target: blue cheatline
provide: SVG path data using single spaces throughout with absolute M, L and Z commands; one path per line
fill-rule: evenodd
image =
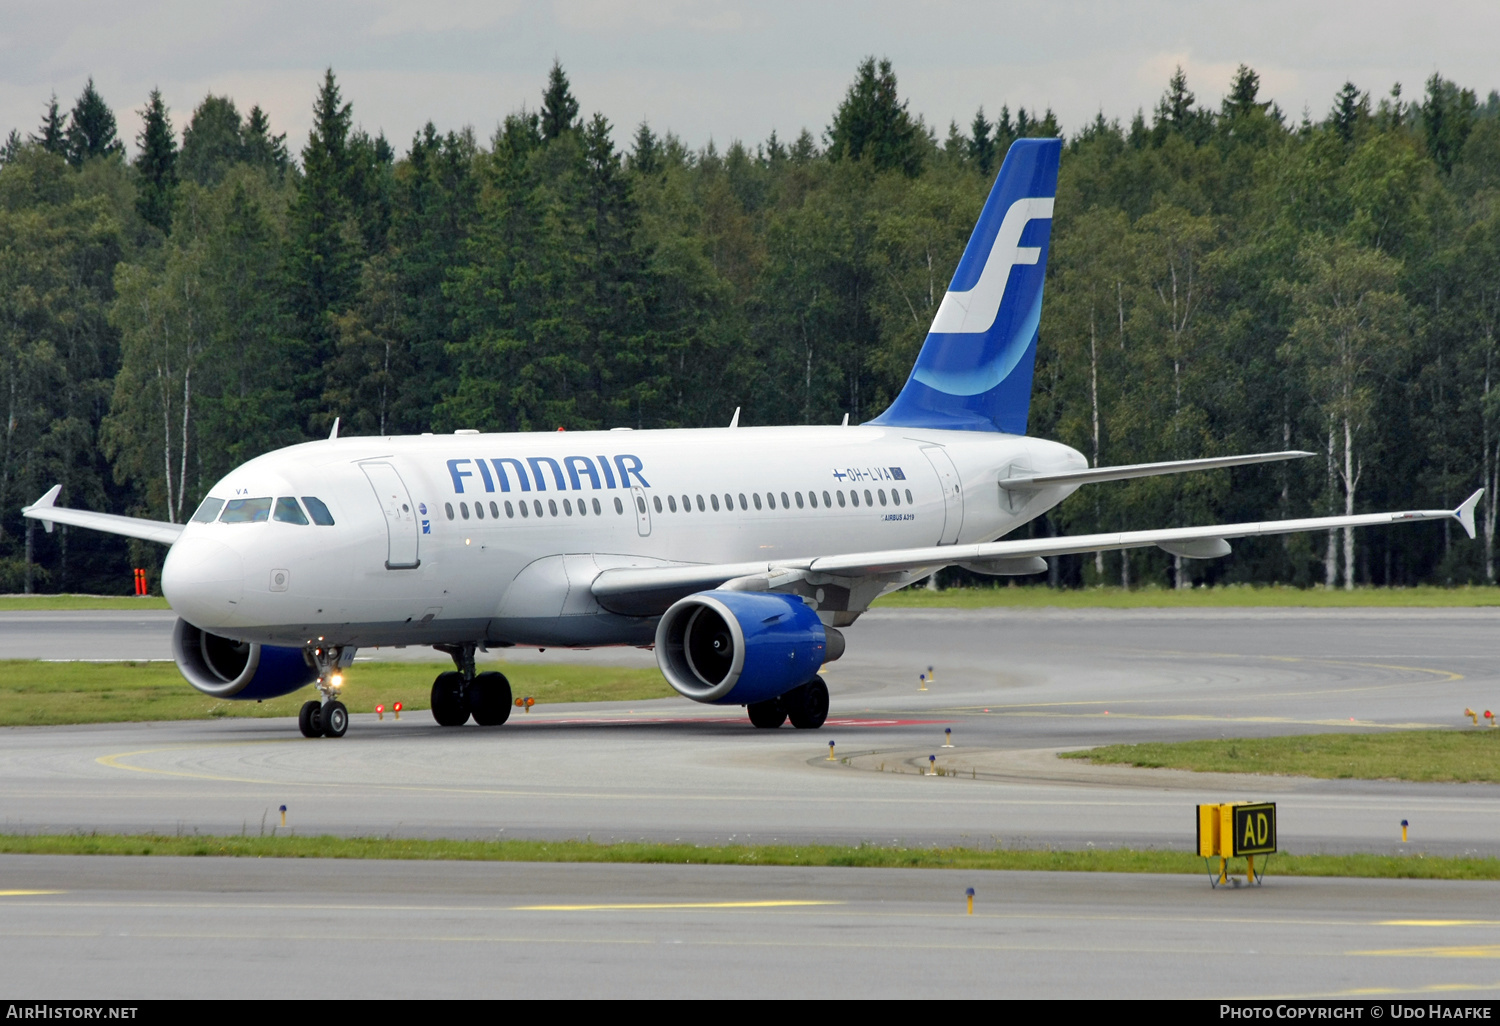
M 870 424 L 1025 434 L 1028 414 L 1061 146 L 1061 139 L 1021 139 L 1012 144 L 908 380 L 893 404 Z

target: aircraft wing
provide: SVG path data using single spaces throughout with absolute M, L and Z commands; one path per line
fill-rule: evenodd
M 48 532 L 58 523 L 162 543 L 169 545 L 177 541 L 185 525 L 61 507 L 54 505 L 61 490 L 61 485 L 54 485 L 44 496 L 22 510 L 23 517 L 41 521 Z
M 1013 476 L 1000 481 L 1000 486 L 1009 490 L 1032 490 L 1055 485 L 1076 485 L 1233 467 L 1309 457 L 1316 454 L 1306 451 L 1281 451 L 1276 452 L 1096 468 L 1059 473 Z
M 820 575 L 842 580 L 885 577 L 895 584 L 903 574 L 924 573 L 951 564 L 996 564 L 1039 557 L 1156 546 L 1189 558 L 1209 558 L 1229 554 L 1227 539 L 1382 525 L 1425 520 L 1457 519 L 1471 538 L 1475 535 L 1474 508 L 1484 493 L 1481 488 L 1455 510 L 1423 510 L 1058 537 L 904 549 L 749 563 L 610 569 L 599 574 L 590 589 L 603 607 L 630 615 L 655 615 L 685 595 L 730 584 L 751 590 L 776 590 L 781 580 L 790 585 Z

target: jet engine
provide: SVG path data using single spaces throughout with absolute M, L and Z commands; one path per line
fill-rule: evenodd
M 204 631 L 179 618 L 175 625 L 172 644 L 175 661 L 181 673 L 194 688 L 215 698 L 241 700 L 261 700 L 289 694 L 313 682 L 318 674 L 299 648 L 286 648 L 237 641 Z
M 671 606 L 658 623 L 655 649 L 660 669 L 671 686 L 688 699 L 711 704 L 750 704 L 775 698 L 811 680 L 823 663 L 843 653 L 843 638 L 836 630 L 825 628 L 814 611 L 798 597 L 775 593 L 716 590 L 689 595 Z

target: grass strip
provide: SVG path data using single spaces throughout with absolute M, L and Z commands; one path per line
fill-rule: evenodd
M 164 610 L 170 608 L 165 599 L 159 596 L 123 596 L 66 594 L 28 595 L 0 595 L 0 611 L 98 610 Z
M 317 694 L 309 688 L 263 703 L 213 699 L 191 688 L 171 662 L 63 663 L 11 660 L 0 662 L 0 726 L 18 726 L 245 717 L 295 716 L 301 703 Z M 510 680 L 515 697 L 532 696 L 539 704 L 586 701 L 634 701 L 675 695 L 657 670 L 571 665 L 545 665 L 484 662 L 480 669 L 500 669 Z M 432 681 L 438 673 L 452 669 L 452 663 L 356 662 L 346 673 L 342 699 L 353 713 L 373 712 L 378 703 L 389 709 L 399 700 L 410 711 L 428 710 Z
M 1500 729 L 1478 727 L 1465 730 L 1416 730 L 1377 734 L 1335 733 L 1266 738 L 1110 745 L 1062 755 L 1066 758 L 1080 758 L 1096 763 L 1215 772 L 1305 776 L 1329 779 L 1389 779 L 1428 782 L 1500 783 Z
M 326 836 L 305 837 L 278 833 L 273 836 L 51 835 L 0 835 L 0 854 L 101 855 L 535 862 L 906 868 L 1193 874 L 1205 872 L 1203 859 L 1188 852 L 1119 849 L 1071 851 L 812 845 L 720 846 L 638 843 L 605 844 L 588 841 L 481 841 L 357 838 Z M 1424 855 L 1282 855 L 1272 858 L 1267 873 L 1279 876 L 1475 880 L 1500 880 L 1500 859 Z
M 1152 586 L 1129 590 L 1105 586 L 1079 589 L 1054 589 L 1041 585 L 1017 585 L 953 588 L 935 592 L 911 587 L 876 600 L 875 606 L 883 608 L 1112 608 L 1116 609 L 1274 607 L 1301 608 L 1447 608 L 1500 606 L 1500 586 L 1357 588 L 1353 590 L 1301 589 L 1287 586 L 1242 584 L 1179 590 Z

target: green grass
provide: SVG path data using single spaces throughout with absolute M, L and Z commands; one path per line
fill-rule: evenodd
M 1006 870 L 1141 873 L 1204 873 L 1204 859 L 1187 852 L 1124 850 L 1061 851 L 813 845 L 720 846 L 638 843 L 603 844 L 586 841 L 475 841 L 318 837 L 300 837 L 277 830 L 270 836 L 73 835 L 0 835 L 0 854 L 131 855 L 597 863 L 733 865 Z M 1500 880 L 1500 859 L 1414 855 L 1277 855 L 1269 862 L 1268 875 L 1279 876 Z
M 231 716 L 271 717 L 296 715 L 299 705 L 317 693 L 309 689 L 263 703 L 217 700 L 193 690 L 171 662 L 56 663 L 14 660 L 0 662 L 0 726 L 195 719 Z M 656 670 L 562 665 L 497 664 L 510 679 L 515 697 L 532 696 L 540 703 L 648 699 L 675 695 Z M 452 663 L 358 662 L 347 671 L 342 699 L 352 712 L 372 712 L 377 703 L 402 702 L 407 710 L 427 710 L 432 679 Z M 496 664 L 482 663 L 480 669 L 498 668 Z
M 170 608 L 165 599 L 159 596 L 147 596 L 141 597 L 123 596 L 59 594 L 37 595 L 13 595 L 0 595 L 0 611 L 53 610 L 161 610 Z
M 1357 588 L 1353 591 L 1297 588 L 1278 585 L 1238 585 L 1180 590 L 1151 586 L 1127 591 L 1118 587 L 1098 587 L 1079 589 L 1051 589 L 1044 585 L 952 588 L 936 592 L 911 587 L 881 598 L 874 605 L 885 608 L 978 608 L 1001 607 L 1028 608 L 1124 608 L 1315 607 L 1323 608 L 1382 607 L 1428 607 L 1435 608 L 1500 606 L 1500 586 L 1381 588 Z
M 1273 738 L 1216 740 L 1105 746 L 1084 751 L 1064 753 L 1064 757 L 1085 759 L 1097 763 L 1216 772 L 1292 775 L 1334 779 L 1394 779 L 1427 782 L 1500 782 L 1500 729 L 1481 727 L 1464 730 L 1409 731 L 1380 734 L 1320 734 Z

